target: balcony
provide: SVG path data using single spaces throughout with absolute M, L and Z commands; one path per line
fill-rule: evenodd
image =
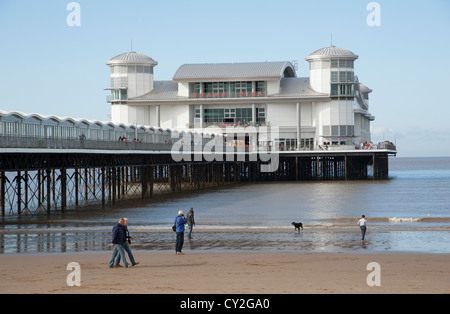
M 109 95 L 106 97 L 106 101 L 109 103 L 117 101 L 127 101 L 128 99 L 127 95 Z
M 231 98 L 244 98 L 257 97 L 255 98 L 262 97 L 266 97 L 267 93 L 264 91 L 257 91 L 253 92 L 208 92 L 198 93 L 194 92 L 190 93 L 189 97 L 195 99 L 204 99 Z

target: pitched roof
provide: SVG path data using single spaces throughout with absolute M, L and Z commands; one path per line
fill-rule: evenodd
M 285 78 L 280 81 L 280 93 L 272 96 L 285 97 L 306 97 L 325 96 L 325 97 L 329 96 L 328 94 L 320 93 L 313 90 L 310 86 L 310 81 L 309 77 L 302 77 L 298 78 Z
M 178 97 L 178 83 L 171 81 L 154 81 L 154 89 L 150 92 L 146 94 L 133 98 L 128 99 L 131 100 L 136 100 L 140 101 L 147 100 L 170 100 L 185 99 L 185 97 Z
M 295 77 L 296 75 L 293 65 L 289 62 L 283 61 L 285 62 L 264 62 L 242 63 L 231 63 L 209 64 L 186 64 L 179 67 L 173 78 L 174 81 L 187 81 L 191 80 L 200 81 L 207 81 L 216 80 L 223 81 L 240 79 L 238 80 L 265 79 L 279 79 L 285 76 Z

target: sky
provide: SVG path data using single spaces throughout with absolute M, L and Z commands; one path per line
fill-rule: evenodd
M 379 0 L 376 12 L 367 0 L 317 0 L 313 1 L 293 0 L 234 0 L 222 1 L 204 0 L 124 1 L 82 0 L 76 1 L 80 9 L 74 9 L 67 0 L 20 1 L 0 0 L 0 110 L 109 121 L 110 106 L 106 100 L 110 72 L 105 62 L 117 55 L 131 50 L 131 40 L 135 51 L 149 56 L 159 63 L 155 70 L 155 80 L 171 80 L 178 67 L 187 63 L 218 63 L 298 60 L 298 76 L 309 77 L 309 69 L 305 57 L 316 50 L 330 45 L 332 33 L 333 45 L 347 49 L 360 56 L 355 63 L 355 73 L 361 82 L 373 90 L 370 96 L 370 112 L 376 118 L 371 127 L 373 142 L 389 140 L 397 144 L 398 157 L 431 157 L 450 156 L 450 99 L 444 92 L 450 89 L 450 1 L 446 0 Z M 368 21 L 380 21 L 377 25 L 369 26 Z

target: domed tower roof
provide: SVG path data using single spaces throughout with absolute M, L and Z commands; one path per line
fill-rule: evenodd
M 158 64 L 156 61 L 149 57 L 143 54 L 142 54 L 132 51 L 115 56 L 106 63 L 108 66 L 115 65 L 148 65 L 155 66 Z
M 350 51 L 346 49 L 334 46 L 330 46 L 328 47 L 322 48 L 312 53 L 305 59 L 309 61 L 320 59 L 328 59 L 335 58 L 350 59 L 355 60 L 359 58 L 359 56 Z

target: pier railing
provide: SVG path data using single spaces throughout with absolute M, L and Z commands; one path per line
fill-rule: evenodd
M 171 151 L 172 143 L 147 143 L 127 141 L 126 142 L 120 141 L 87 140 L 75 139 L 40 138 L 34 137 L 22 137 L 0 136 L 0 148 L 28 148 L 51 149 L 79 149 L 102 150 L 139 150 L 162 151 Z
M 170 140 L 164 143 L 148 143 L 140 141 L 115 141 L 80 139 L 70 139 L 50 138 L 19 136 L 9 136 L 0 135 L 0 148 L 23 148 L 46 149 L 77 149 L 100 150 L 132 150 L 155 151 L 171 151 L 173 147 L 173 143 L 179 140 L 177 139 Z M 245 145 L 245 147 L 239 147 L 243 145 L 232 144 L 235 152 L 244 151 L 242 152 L 263 151 L 273 151 L 274 147 L 264 146 L 259 146 Z M 329 147 L 325 148 L 321 146 L 319 148 L 311 149 L 291 147 L 288 149 L 279 148 L 278 151 L 309 151 L 340 150 L 339 147 Z M 371 147 L 371 150 L 375 149 L 396 151 L 396 146 L 390 142 L 386 141 Z M 191 143 L 191 151 L 198 149 L 198 143 Z M 199 146 L 203 148 L 211 139 L 203 139 L 203 143 Z M 229 144 L 224 144 L 222 151 L 229 151 Z M 361 148 L 350 146 L 350 150 Z M 182 145 L 188 144 L 187 142 Z

